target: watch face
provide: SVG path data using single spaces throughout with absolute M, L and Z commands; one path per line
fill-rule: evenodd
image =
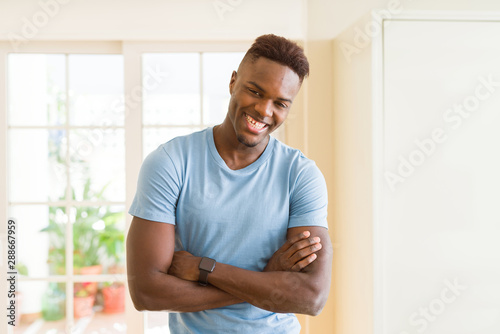
M 201 261 L 199 267 L 199 269 L 211 272 L 214 270 L 216 261 L 212 259 L 204 257 Z

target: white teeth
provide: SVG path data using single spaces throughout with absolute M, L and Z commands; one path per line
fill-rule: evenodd
M 261 129 L 267 124 L 261 123 L 256 121 L 248 115 L 246 115 L 246 118 L 247 120 L 252 126 L 253 127 L 257 129 Z

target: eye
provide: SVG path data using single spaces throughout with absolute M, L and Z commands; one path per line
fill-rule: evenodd
M 260 96 L 260 93 L 255 90 L 251 88 L 248 88 L 249 91 L 253 94 L 257 96 Z
M 288 106 L 285 104 L 280 102 L 276 102 L 276 105 L 280 107 L 281 108 L 286 109 Z

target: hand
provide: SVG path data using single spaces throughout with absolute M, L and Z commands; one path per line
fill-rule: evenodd
M 192 281 L 198 281 L 199 277 L 199 264 L 202 258 L 197 257 L 186 251 L 176 251 L 173 256 L 171 264 L 168 271 L 168 274 L 185 280 Z
M 293 271 L 297 272 L 300 271 L 313 262 L 318 257 L 315 253 L 322 248 L 319 237 L 310 238 L 310 231 L 303 231 L 285 242 L 283 246 L 275 252 L 264 269 L 264 272 L 269 271 Z

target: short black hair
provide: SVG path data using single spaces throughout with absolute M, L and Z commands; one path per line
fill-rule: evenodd
M 273 34 L 267 34 L 258 37 L 246 53 L 241 63 L 243 63 L 248 60 L 255 62 L 260 56 L 288 67 L 299 76 L 301 83 L 305 77 L 309 75 L 309 63 L 302 47 L 301 47 L 296 43 L 283 37 L 277 36 Z

